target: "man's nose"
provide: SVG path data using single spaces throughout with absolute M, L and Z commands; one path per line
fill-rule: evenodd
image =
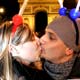
M 40 38 L 40 43 L 41 45 L 46 43 L 45 42 L 45 41 L 43 37 Z
M 35 35 L 35 40 L 39 41 L 40 39 L 36 36 Z

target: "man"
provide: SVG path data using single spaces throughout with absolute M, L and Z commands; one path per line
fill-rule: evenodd
M 80 49 L 79 51 L 80 37 L 80 23 L 78 19 L 76 23 L 73 19 L 73 22 L 69 17 L 65 16 L 66 17 L 62 16 L 59 16 L 61 17 L 57 18 L 54 20 L 47 26 L 45 34 L 41 37 L 40 42 L 41 42 L 42 52 L 41 57 L 45 59 L 44 64 L 44 68 L 46 72 L 47 70 L 47 72 L 53 79 L 54 80 L 64 80 L 72 78 L 80 78 L 80 67 L 79 69 L 80 65 L 79 53 Z

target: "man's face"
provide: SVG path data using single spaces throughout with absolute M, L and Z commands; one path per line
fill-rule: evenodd
M 41 57 L 53 62 L 55 62 L 55 63 L 62 59 L 65 55 L 65 53 L 66 47 L 62 41 L 56 34 L 57 33 L 54 33 L 51 29 L 47 29 L 45 34 L 41 37 L 40 41 L 41 41 L 42 52 Z

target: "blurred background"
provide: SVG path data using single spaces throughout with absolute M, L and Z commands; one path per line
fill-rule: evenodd
M 13 15 L 17 14 L 19 11 L 19 4 L 17 0 L 0 0 L 0 22 L 2 22 L 6 20 L 10 20 L 11 19 Z
M 24 12 L 22 16 L 23 16 L 25 22 L 29 24 L 31 29 L 32 29 L 36 32 L 39 37 L 40 37 L 44 34 L 45 30 L 44 32 L 46 26 L 55 18 L 58 16 L 59 16 L 58 11 L 60 7 L 59 2 L 58 4 L 58 0 L 28 0 L 28 3 Z M 11 20 L 12 16 L 14 16 L 16 13 L 17 15 L 22 5 L 24 0 L 0 0 L 0 23 L 1 23 L 7 20 Z M 63 0 L 63 3 L 64 7 L 67 7 L 67 9 L 71 9 L 76 7 L 77 1 L 78 0 Z

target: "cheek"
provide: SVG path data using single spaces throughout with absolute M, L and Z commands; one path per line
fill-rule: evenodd
M 34 55 L 35 57 L 34 51 L 33 51 L 30 49 L 23 49 L 20 53 L 20 55 L 23 59 L 33 61 L 34 59 Z
M 37 47 L 30 46 L 29 48 L 29 46 L 25 48 L 22 50 L 23 57 L 28 58 L 32 60 L 33 60 L 33 61 L 38 59 L 39 53 L 37 53 L 36 48 Z
M 57 42 L 53 44 L 49 47 L 49 50 L 54 53 L 61 53 L 62 52 L 63 53 L 65 49 L 65 44 L 64 46 L 61 42 Z
M 55 45 L 50 44 L 49 45 L 45 47 L 45 54 L 42 54 L 46 57 L 51 58 L 58 58 L 62 56 L 62 53 L 63 55 L 65 50 L 64 47 L 60 44 L 53 44 Z
M 45 45 L 45 49 L 46 53 L 52 53 L 50 54 L 55 53 L 57 52 L 59 48 L 58 44 L 52 44 L 54 43 L 50 44 L 49 43 L 46 47 Z

